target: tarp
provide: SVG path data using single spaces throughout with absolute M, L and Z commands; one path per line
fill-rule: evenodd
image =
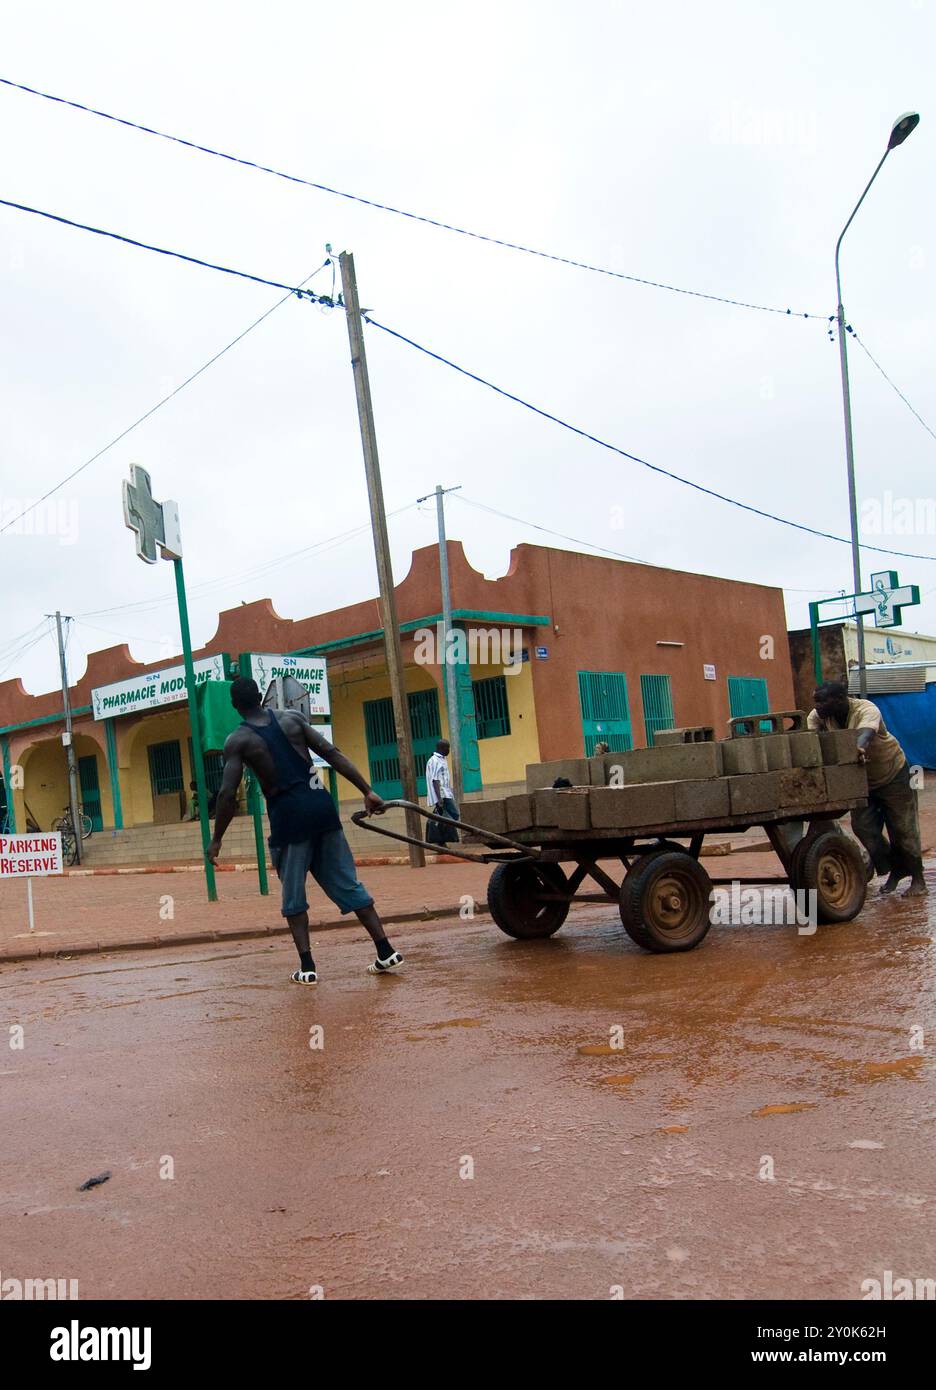
M 220 752 L 228 735 L 241 723 L 241 717 L 233 708 L 230 698 L 231 681 L 208 680 L 195 687 L 202 731 L 203 751 Z
M 868 696 L 880 710 L 888 729 L 899 741 L 910 764 L 936 770 L 936 683 L 929 683 L 923 692 L 907 692 L 887 694 L 877 694 Z

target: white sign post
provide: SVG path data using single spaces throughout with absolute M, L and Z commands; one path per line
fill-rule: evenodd
M 26 877 L 27 884 L 28 925 L 30 934 L 35 930 L 33 891 L 33 878 L 63 874 L 62 838 L 59 831 L 45 833 L 17 835 L 0 835 L 0 878 Z

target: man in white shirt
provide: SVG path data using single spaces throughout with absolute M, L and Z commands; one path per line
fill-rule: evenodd
M 452 820 L 457 820 L 459 813 L 453 797 L 453 791 L 447 759 L 451 747 L 447 740 L 441 739 L 437 743 L 435 751 L 428 760 L 425 772 L 429 809 Z M 439 843 L 457 842 L 459 838 L 458 831 L 454 828 L 430 822 L 429 826 Z

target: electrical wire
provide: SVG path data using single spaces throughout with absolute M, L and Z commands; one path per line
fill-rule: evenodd
M 363 321 L 516 404 L 582 438 L 658 474 L 710 497 L 755 515 L 820 538 L 850 545 L 851 540 L 778 515 L 731 497 L 637 456 L 588 432 L 533 404 L 461 366 L 363 313 Z M 936 556 L 913 552 L 906 552 L 863 544 L 863 549 L 906 558 L 936 560 Z
M 824 319 L 825 315 L 754 303 L 690 289 L 614 270 L 577 259 L 547 252 L 515 242 L 478 232 L 425 215 L 419 214 L 301 177 L 243 157 L 223 152 L 189 139 L 174 135 L 88 105 L 40 90 L 0 76 L 1 85 L 86 113 L 144 134 L 174 143 L 195 151 L 336 197 L 458 235 L 556 263 L 617 279 L 687 296 L 753 310 L 792 317 Z
M 14 525 L 84 471 L 124 439 L 205 372 L 299 291 L 291 291 L 262 314 L 225 346 L 152 407 L 95 453 L 0 528 L 0 534 Z M 302 289 L 329 264 L 328 259 L 300 283 L 298 290 Z
M 914 407 L 904 394 L 888 375 L 855 330 L 851 328 L 851 335 L 884 379 L 903 402 L 923 427 L 935 440 L 936 433 Z
M 48 621 L 43 625 L 43 631 L 39 632 L 32 640 L 26 643 L 15 652 L 10 655 L 10 658 L 0 670 L 0 676 L 4 675 L 12 666 L 47 637 L 49 630 Z

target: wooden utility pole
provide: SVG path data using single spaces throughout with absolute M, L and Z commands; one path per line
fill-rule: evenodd
M 404 682 L 402 656 L 378 453 L 353 255 L 344 251 L 339 258 L 368 491 L 380 595 L 379 599 L 404 799 L 416 803 L 418 799 L 410 722 Z M 421 819 L 413 812 L 406 811 L 406 833 L 422 839 Z M 409 845 L 410 867 L 425 867 L 425 854 L 421 847 Z
M 61 613 L 57 610 L 55 615 L 63 699 L 63 707 L 65 722 L 65 733 L 62 740 L 65 746 L 68 770 L 69 800 L 76 852 L 76 861 L 79 865 L 82 861 L 81 814 L 76 758 L 73 740 L 73 731 L 68 678 Z

